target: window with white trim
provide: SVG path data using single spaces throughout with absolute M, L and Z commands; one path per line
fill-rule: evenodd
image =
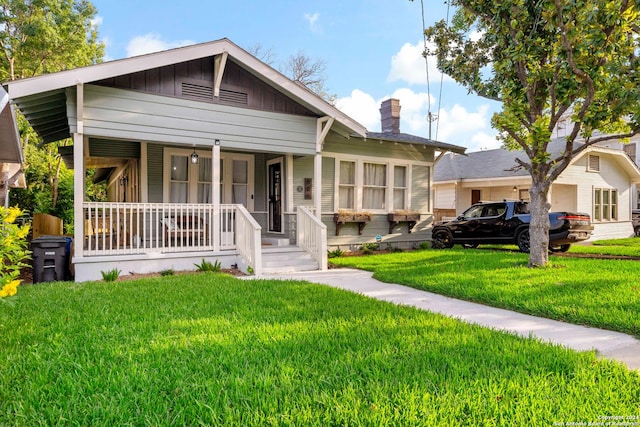
M 393 210 L 402 210 L 406 209 L 407 205 L 407 191 L 408 187 L 407 172 L 407 166 L 400 166 L 396 165 L 394 168 L 393 197 Z
M 213 171 L 211 154 L 209 151 L 197 150 L 198 162 L 194 164 L 191 160 L 192 149 L 166 148 L 164 154 L 164 192 L 163 201 L 170 203 L 212 203 L 212 177 Z M 251 212 L 253 209 L 254 155 L 231 153 L 221 153 L 219 168 L 220 168 L 220 202 L 227 204 L 242 204 Z
M 618 219 L 618 203 L 617 190 L 612 189 L 594 188 L 593 207 L 593 217 L 594 221 L 614 221 Z
M 386 164 L 366 163 L 363 164 L 363 196 L 362 205 L 363 209 L 382 210 L 386 209 L 387 170 Z
M 398 210 L 406 210 L 411 209 L 412 201 L 412 165 L 404 161 L 397 161 L 380 162 L 373 158 L 356 159 L 352 156 L 336 157 L 335 169 L 334 206 L 335 211 L 341 210 L 368 211 L 374 213 L 383 213 Z
M 339 186 L 338 209 L 355 210 L 356 175 L 356 161 L 340 161 Z

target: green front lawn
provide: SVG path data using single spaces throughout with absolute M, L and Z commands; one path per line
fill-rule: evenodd
M 552 257 L 549 268 L 531 269 L 527 267 L 528 255 L 516 252 L 456 249 L 428 250 L 373 256 L 334 258 L 330 260 L 333 264 L 373 271 L 376 278 L 385 282 L 401 284 L 453 297 L 549 318 L 629 333 L 640 337 L 640 262 L 625 260 L 607 260 Z
M 640 399 L 640 376 L 619 364 L 597 358 L 593 353 L 580 353 L 467 324 L 435 314 L 370 299 L 322 285 L 274 280 L 239 280 L 225 275 L 195 274 L 110 283 L 54 283 L 20 287 L 14 306 L 0 303 L 0 425 L 24 426 L 41 425 L 356 425 L 551 425 L 555 423 L 596 422 L 604 416 L 636 416 Z M 441 274 L 455 278 L 443 258 L 439 262 Z M 507 258 L 502 263 L 507 268 L 515 268 Z

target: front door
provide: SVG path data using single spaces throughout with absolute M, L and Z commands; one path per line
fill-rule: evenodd
M 282 158 L 270 161 L 269 161 L 267 166 L 268 172 L 268 205 L 269 225 L 268 232 L 282 233 L 283 212 L 282 207 Z

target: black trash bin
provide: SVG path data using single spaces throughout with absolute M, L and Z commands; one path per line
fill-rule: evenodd
M 31 241 L 33 268 L 33 283 L 57 281 L 62 281 L 68 279 L 68 263 L 67 240 L 66 236 L 41 236 Z

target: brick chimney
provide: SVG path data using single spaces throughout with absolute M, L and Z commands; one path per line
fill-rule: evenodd
M 381 104 L 380 112 L 381 114 L 381 127 L 382 133 L 387 133 L 400 134 L 400 111 L 401 107 L 398 99 L 391 99 L 384 100 Z

